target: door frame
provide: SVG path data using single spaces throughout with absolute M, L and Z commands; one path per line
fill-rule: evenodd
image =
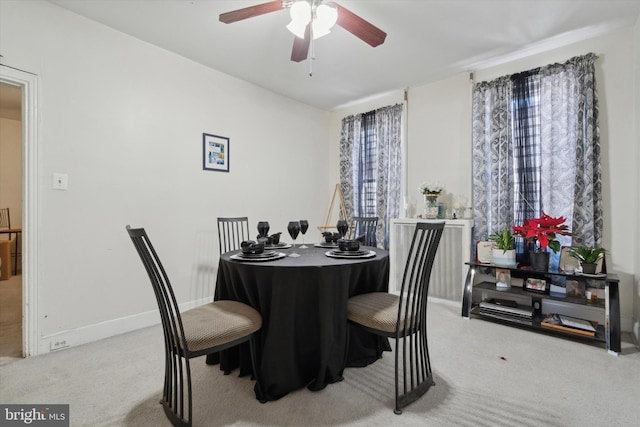
M 22 233 L 22 345 L 23 358 L 38 354 L 38 341 L 40 326 L 38 320 L 37 278 L 38 252 L 37 238 L 38 234 L 38 184 L 39 180 L 38 159 L 38 75 L 0 64 L 0 81 L 9 85 L 21 87 L 22 91 L 22 199 L 23 206 Z

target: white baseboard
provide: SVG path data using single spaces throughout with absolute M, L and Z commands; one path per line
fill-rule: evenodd
M 133 315 L 103 322 L 95 324 L 40 337 L 38 345 L 38 354 L 44 354 L 96 341 L 143 328 L 155 325 L 160 323 L 160 317 L 157 309 Z M 203 299 L 180 304 L 180 310 L 184 311 L 212 301 L 211 297 Z

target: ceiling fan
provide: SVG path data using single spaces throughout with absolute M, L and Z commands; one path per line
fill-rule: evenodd
M 220 14 L 219 20 L 227 24 L 288 8 L 290 7 L 292 22 L 286 27 L 296 35 L 290 60 L 297 62 L 303 61 L 307 58 L 311 41 L 328 33 L 331 26 L 335 23 L 373 47 L 380 45 L 384 42 L 387 34 L 367 21 L 345 8 L 332 1 L 326 3 L 321 0 L 276 0 Z

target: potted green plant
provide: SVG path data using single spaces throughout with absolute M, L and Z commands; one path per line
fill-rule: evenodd
M 571 256 L 579 261 L 583 269 L 583 273 L 590 274 L 595 274 L 598 261 L 604 256 L 605 252 L 605 248 L 600 248 L 584 246 L 577 246 L 575 247 L 571 247 L 567 250 Z
M 499 232 L 495 232 L 489 236 L 489 240 L 495 243 L 497 247 L 492 250 L 493 265 L 505 266 L 512 267 L 516 265 L 515 236 L 511 233 L 511 229 L 509 227 L 505 227 L 503 231 Z

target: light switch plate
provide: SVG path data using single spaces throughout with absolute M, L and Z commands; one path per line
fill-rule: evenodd
M 64 173 L 54 173 L 53 176 L 53 189 L 63 190 L 67 190 L 68 188 L 68 175 Z

